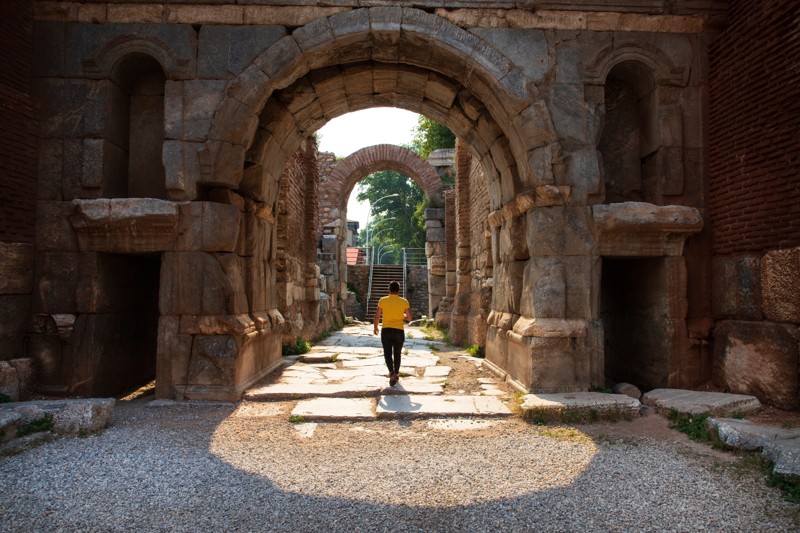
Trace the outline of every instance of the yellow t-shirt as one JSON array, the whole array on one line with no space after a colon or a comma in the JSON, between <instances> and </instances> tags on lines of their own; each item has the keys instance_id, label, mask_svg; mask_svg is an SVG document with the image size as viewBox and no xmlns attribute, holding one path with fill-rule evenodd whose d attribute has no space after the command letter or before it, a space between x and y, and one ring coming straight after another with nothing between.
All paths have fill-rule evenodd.
<instances>
[{"instance_id":1,"label":"yellow t-shirt","mask_svg":"<svg viewBox=\"0 0 800 533\"><path fill-rule=\"evenodd\" d=\"M379 301L378 306L382 311L382 327L388 328L404 330L404 311L410 307L409 302L404 298L398 295L390 294L388 296L382 297Z\"/></svg>"}]
</instances>

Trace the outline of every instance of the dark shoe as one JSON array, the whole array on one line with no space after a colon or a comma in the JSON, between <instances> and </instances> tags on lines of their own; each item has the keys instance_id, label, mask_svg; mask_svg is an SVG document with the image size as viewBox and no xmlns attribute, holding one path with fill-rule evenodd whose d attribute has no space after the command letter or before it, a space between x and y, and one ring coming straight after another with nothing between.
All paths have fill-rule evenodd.
<instances>
[{"instance_id":1,"label":"dark shoe","mask_svg":"<svg viewBox=\"0 0 800 533\"><path fill-rule=\"evenodd\" d=\"M390 377L389 382L390 386L394 386L397 383L398 379L398 375L396 374L390 374Z\"/></svg>"}]
</instances>

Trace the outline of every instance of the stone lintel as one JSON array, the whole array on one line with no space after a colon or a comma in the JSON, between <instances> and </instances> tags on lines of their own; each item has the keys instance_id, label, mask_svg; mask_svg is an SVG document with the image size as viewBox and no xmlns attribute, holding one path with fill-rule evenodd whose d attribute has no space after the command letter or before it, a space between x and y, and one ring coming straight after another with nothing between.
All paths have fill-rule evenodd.
<instances>
[{"instance_id":1,"label":"stone lintel","mask_svg":"<svg viewBox=\"0 0 800 533\"><path fill-rule=\"evenodd\" d=\"M190 251L233 252L236 246L239 228L239 211L237 206L214 202L178 202L148 198L119 198L112 199L73 200L73 210L70 221L78 236L78 247L84 251L127 253L142 253L180 250Z\"/></svg>"},{"instance_id":2,"label":"stone lintel","mask_svg":"<svg viewBox=\"0 0 800 533\"><path fill-rule=\"evenodd\" d=\"M698 209L681 206L661 206L640 202L626 202L613 204L598 205L592 206L592 211L600 255L617 256L682 256L684 240L694 234L700 232L703 226L703 218Z\"/></svg>"},{"instance_id":3,"label":"stone lintel","mask_svg":"<svg viewBox=\"0 0 800 533\"><path fill-rule=\"evenodd\" d=\"M437 15L462 28L474 27L593 31L628 31L697 34L708 30L723 13L713 8L695 9L693 13L680 15L664 14L661 8L638 7L636 13L610 11L605 2L582 3L579 15L566 4L563 10L539 10L519 9L519 2L493 2L463 0L459 2L448 2L448 7L443 9L441 1L421 2L416 4L436 8ZM386 6L385 0L347 2L337 2L337 6L318 6L312 3L296 2L287 6L261 5L185 5L140 5L132 1L130 5L121 5L117 2L90 4L79 2L40 1L34 3L34 20L94 23L163 23L184 24L221 23L236 25L243 24L271 24L289 26L303 26L317 19L361 7Z\"/></svg>"}]
</instances>

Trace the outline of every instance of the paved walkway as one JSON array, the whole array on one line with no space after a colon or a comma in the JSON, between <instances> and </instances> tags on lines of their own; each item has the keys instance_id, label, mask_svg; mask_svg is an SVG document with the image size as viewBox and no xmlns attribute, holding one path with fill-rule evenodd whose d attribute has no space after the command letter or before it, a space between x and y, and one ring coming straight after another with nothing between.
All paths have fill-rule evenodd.
<instances>
[{"instance_id":1,"label":"paved walkway","mask_svg":"<svg viewBox=\"0 0 800 533\"><path fill-rule=\"evenodd\" d=\"M356 420L432 417L507 417L512 415L513 391L482 366L483 360L463 354L442 353L448 346L431 338L420 328L409 326L402 356L400 382L390 388L379 337L373 335L371 324L347 327L318 343L307 355L285 359L287 366L277 375L249 390L244 397L246 401L276 401L297 400L291 416L307 421Z\"/></svg>"}]
</instances>

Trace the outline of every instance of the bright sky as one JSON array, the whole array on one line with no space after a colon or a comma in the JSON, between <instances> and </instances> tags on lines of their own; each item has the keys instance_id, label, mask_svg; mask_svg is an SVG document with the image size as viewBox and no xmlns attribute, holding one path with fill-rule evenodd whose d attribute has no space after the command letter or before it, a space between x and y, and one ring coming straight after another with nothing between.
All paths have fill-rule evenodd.
<instances>
[{"instance_id":1,"label":"bright sky","mask_svg":"<svg viewBox=\"0 0 800 533\"><path fill-rule=\"evenodd\" d=\"M373 108L346 114L334 119L318 130L319 150L334 153L338 158L343 158L362 148L378 144L389 144L402 145L411 143L414 129L417 125L419 115L405 110L394 108ZM347 219L359 220L361 229L365 228L369 211L369 202L359 204L356 200L357 186L349 197Z\"/></svg>"}]
</instances>

